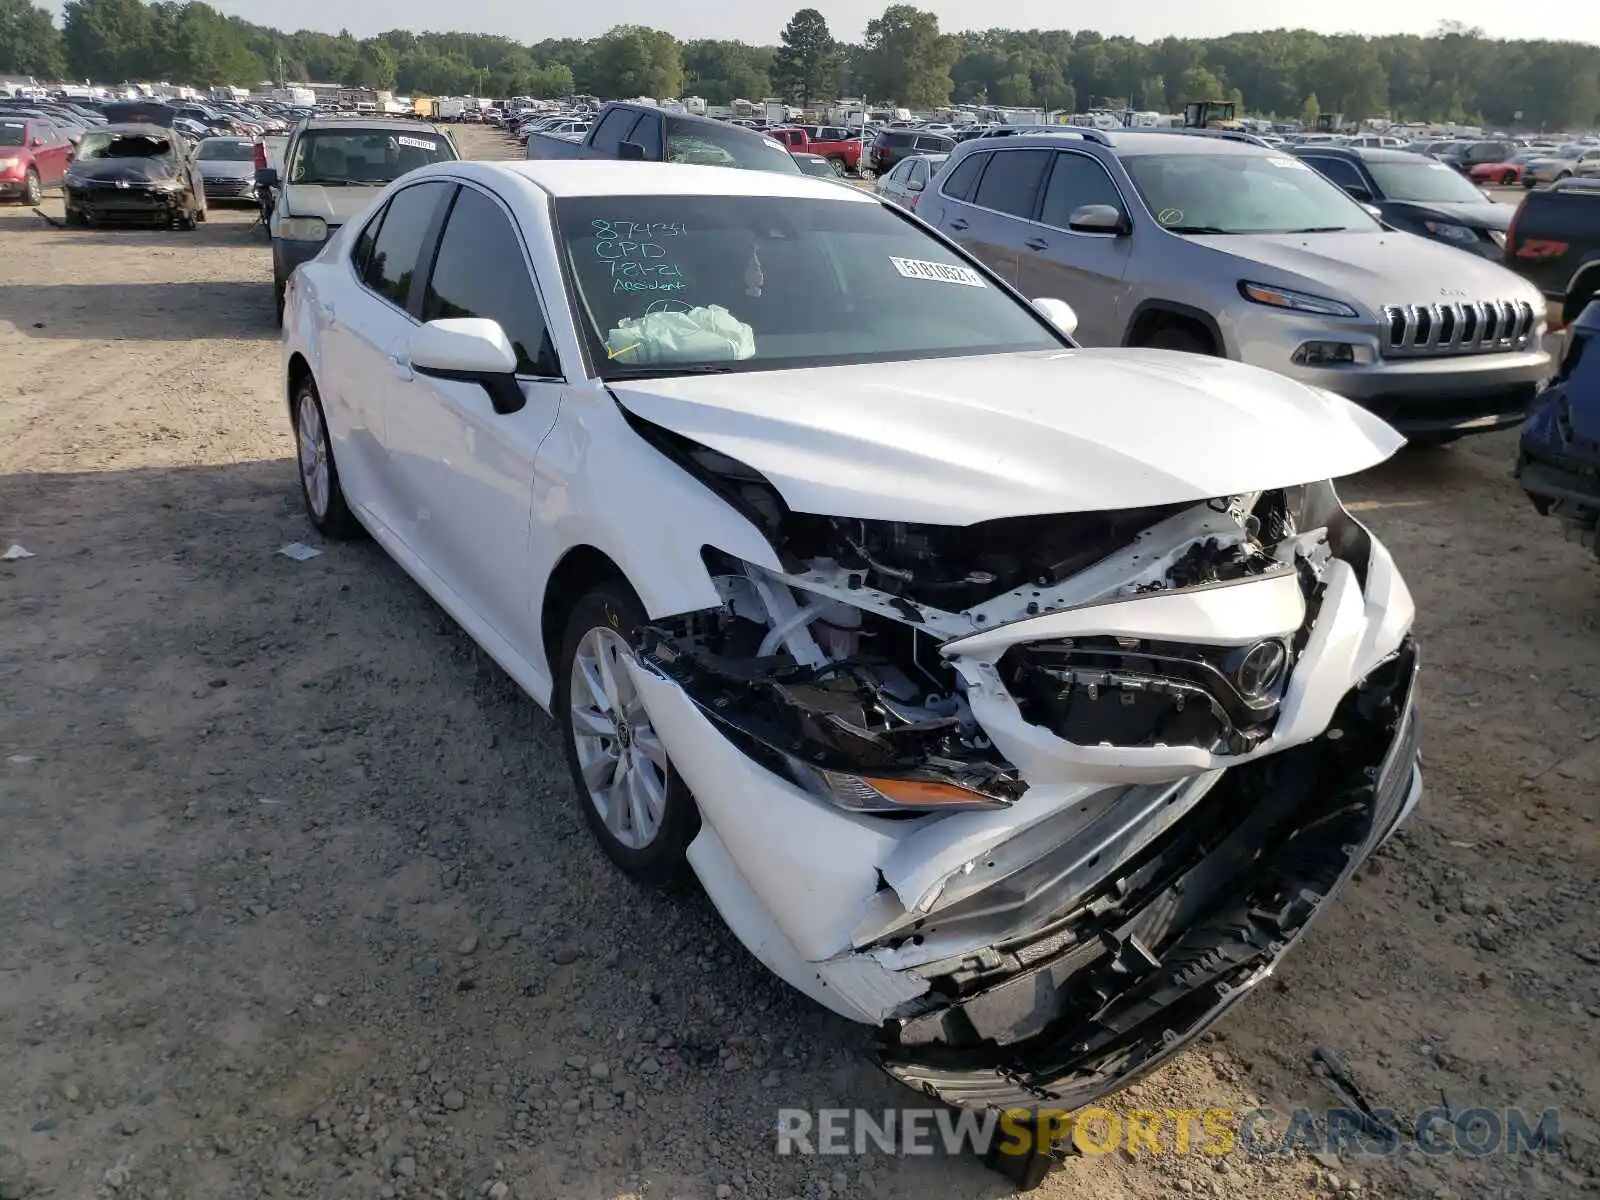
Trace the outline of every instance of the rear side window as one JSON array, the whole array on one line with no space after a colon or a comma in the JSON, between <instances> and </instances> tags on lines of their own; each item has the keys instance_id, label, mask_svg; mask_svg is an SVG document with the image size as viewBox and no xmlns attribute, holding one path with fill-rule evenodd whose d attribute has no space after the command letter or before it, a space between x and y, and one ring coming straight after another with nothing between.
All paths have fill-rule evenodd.
<instances>
[{"instance_id":1,"label":"rear side window","mask_svg":"<svg viewBox=\"0 0 1600 1200\"><path fill-rule=\"evenodd\" d=\"M959 201L970 202L979 177L990 156L989 154L976 153L967 156L944 179L941 189L946 196Z\"/></svg>"},{"instance_id":2,"label":"rear side window","mask_svg":"<svg viewBox=\"0 0 1600 1200\"><path fill-rule=\"evenodd\" d=\"M1042 180L1052 155L1050 149L998 150L992 154L993 160L980 182L974 201L977 205L1024 218L1031 218Z\"/></svg>"},{"instance_id":3,"label":"rear side window","mask_svg":"<svg viewBox=\"0 0 1600 1200\"><path fill-rule=\"evenodd\" d=\"M595 149L613 155L617 154L620 145L638 118L637 110L618 108L610 111L604 116L593 133L591 144Z\"/></svg>"},{"instance_id":4,"label":"rear side window","mask_svg":"<svg viewBox=\"0 0 1600 1200\"><path fill-rule=\"evenodd\" d=\"M412 284L426 237L432 226L439 206L454 185L441 181L430 181L400 190L390 200L373 244L372 252L363 272L363 280L371 290L402 309L407 307Z\"/></svg>"},{"instance_id":5,"label":"rear side window","mask_svg":"<svg viewBox=\"0 0 1600 1200\"><path fill-rule=\"evenodd\" d=\"M1358 169L1347 160L1328 156L1316 156L1306 155L1304 160L1327 177L1331 181L1341 187L1365 187L1365 182Z\"/></svg>"},{"instance_id":6,"label":"rear side window","mask_svg":"<svg viewBox=\"0 0 1600 1200\"><path fill-rule=\"evenodd\" d=\"M460 189L447 220L423 299L422 320L427 321L444 318L489 318L499 323L515 350L519 375L558 376L560 369L538 295L511 222L502 209L484 194L465 186Z\"/></svg>"},{"instance_id":7,"label":"rear side window","mask_svg":"<svg viewBox=\"0 0 1600 1200\"><path fill-rule=\"evenodd\" d=\"M646 159L650 161L661 161L663 157L662 121L659 116L647 113L641 117L626 139L644 147Z\"/></svg>"},{"instance_id":8,"label":"rear side window","mask_svg":"<svg viewBox=\"0 0 1600 1200\"><path fill-rule=\"evenodd\" d=\"M912 146L915 140L912 135L904 133L887 133L881 136L881 143L887 147L900 148L906 148Z\"/></svg>"},{"instance_id":9,"label":"rear side window","mask_svg":"<svg viewBox=\"0 0 1600 1200\"><path fill-rule=\"evenodd\" d=\"M953 148L954 143L944 137L934 136L921 136L914 139L916 149L931 153L945 153Z\"/></svg>"}]
</instances>

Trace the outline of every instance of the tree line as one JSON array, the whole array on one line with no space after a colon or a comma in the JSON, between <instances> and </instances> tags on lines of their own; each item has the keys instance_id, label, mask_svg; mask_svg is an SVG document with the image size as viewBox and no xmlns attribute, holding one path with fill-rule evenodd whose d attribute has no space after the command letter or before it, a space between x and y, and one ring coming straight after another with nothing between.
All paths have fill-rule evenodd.
<instances>
[{"instance_id":1,"label":"tree line","mask_svg":"<svg viewBox=\"0 0 1600 1200\"><path fill-rule=\"evenodd\" d=\"M992 29L955 33L941 32L935 13L894 3L868 24L860 43L838 42L817 9L800 9L775 47L712 39L680 41L666 31L623 25L592 39L550 39L527 45L494 35L393 31L365 39L307 31L288 33L225 15L199 0L67 0L61 26L31 0L0 0L0 72L107 83L156 79L202 86L316 80L428 95L564 96L576 92L608 97L701 95L714 104L776 96L810 106L847 94L924 109L955 102L1066 110L1103 106L1172 112L1193 99L1234 99L1252 113L1288 118L1338 110L1350 119L1386 115L1397 121L1450 121L1549 129L1591 127L1600 119L1600 48L1570 41L1492 39L1459 23L1445 23L1432 35L1358 36L1285 29L1146 42L1089 31Z\"/></svg>"}]
</instances>

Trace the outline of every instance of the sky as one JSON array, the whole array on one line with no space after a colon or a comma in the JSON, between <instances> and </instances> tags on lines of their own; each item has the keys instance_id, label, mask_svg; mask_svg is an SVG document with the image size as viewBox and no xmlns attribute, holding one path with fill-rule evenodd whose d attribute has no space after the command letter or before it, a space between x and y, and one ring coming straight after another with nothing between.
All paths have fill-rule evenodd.
<instances>
[{"instance_id":1,"label":"sky","mask_svg":"<svg viewBox=\"0 0 1600 1200\"><path fill-rule=\"evenodd\" d=\"M1328 33L1430 33L1445 19L1479 27L1490 37L1517 38L1546 37L1600 43L1600 5L1575 4L1566 10L1539 9L1558 17L1548 22L1528 22L1520 6L1497 0L1430 0L1397 5L1391 0L1345 0L1297 12L1276 0L1235 0L1223 5L1167 0L1118 5L1099 0L1013 0L999 7L981 0L911 0L937 13L944 31L995 27L1091 30L1148 41L1165 36L1207 37L1240 31L1296 26ZM604 13L558 0L480 0L468 6L440 5L434 0L207 0L215 9L261 24L291 31L303 28L331 32L344 28L360 38L391 29L448 30L502 34L526 44L551 37L593 37L616 24L646 24L683 38L728 38L763 44L775 44L780 29L804 0L736 4L728 0L609 0ZM858 41L867 21L880 13L890 0L809 0L825 15L836 38ZM43 0L58 15L61 0Z\"/></svg>"}]
</instances>

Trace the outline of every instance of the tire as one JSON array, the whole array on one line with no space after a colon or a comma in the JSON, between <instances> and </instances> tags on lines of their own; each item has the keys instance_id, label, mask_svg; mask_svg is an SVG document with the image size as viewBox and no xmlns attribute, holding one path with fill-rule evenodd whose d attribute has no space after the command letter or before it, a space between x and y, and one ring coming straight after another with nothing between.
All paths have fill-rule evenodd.
<instances>
[{"instance_id":1,"label":"tire","mask_svg":"<svg viewBox=\"0 0 1600 1200\"><path fill-rule=\"evenodd\" d=\"M832 158L828 160L833 171L836 176L842 178L847 174L846 166L843 160L839 158Z\"/></svg>"},{"instance_id":2,"label":"tire","mask_svg":"<svg viewBox=\"0 0 1600 1200\"><path fill-rule=\"evenodd\" d=\"M273 285L274 293L275 318L280 329L283 324L286 295L286 281L275 276Z\"/></svg>"},{"instance_id":3,"label":"tire","mask_svg":"<svg viewBox=\"0 0 1600 1200\"><path fill-rule=\"evenodd\" d=\"M553 704L577 801L601 849L628 877L657 888L680 884L688 878L687 848L699 830L699 813L692 795L666 756L618 656L626 651L629 637L645 620L644 608L621 580L598 583L573 605L567 616L555 670ZM592 682L574 699L575 676Z\"/></svg>"},{"instance_id":4,"label":"tire","mask_svg":"<svg viewBox=\"0 0 1600 1200\"><path fill-rule=\"evenodd\" d=\"M36 208L42 203L43 193L41 180L36 170L30 168L25 176L23 202L26 206Z\"/></svg>"},{"instance_id":5,"label":"tire","mask_svg":"<svg viewBox=\"0 0 1600 1200\"><path fill-rule=\"evenodd\" d=\"M179 229L186 231L195 231L198 227L198 219L196 213L192 210L187 210L178 217L177 222Z\"/></svg>"},{"instance_id":6,"label":"tire","mask_svg":"<svg viewBox=\"0 0 1600 1200\"><path fill-rule=\"evenodd\" d=\"M68 207L65 211L65 224L72 228L82 228L87 227L88 221L81 209Z\"/></svg>"},{"instance_id":7,"label":"tire","mask_svg":"<svg viewBox=\"0 0 1600 1200\"><path fill-rule=\"evenodd\" d=\"M1513 186L1517 181L1516 173L1508 172L1503 175L1501 180L1502 186Z\"/></svg>"},{"instance_id":8,"label":"tire","mask_svg":"<svg viewBox=\"0 0 1600 1200\"><path fill-rule=\"evenodd\" d=\"M1209 338L1191 328L1181 325L1163 325L1157 327L1144 337L1139 344L1143 347L1170 350L1216 357L1216 347Z\"/></svg>"},{"instance_id":9,"label":"tire","mask_svg":"<svg viewBox=\"0 0 1600 1200\"><path fill-rule=\"evenodd\" d=\"M1573 173L1569 170L1562 170L1556 177L1556 182L1563 181L1572 177Z\"/></svg>"},{"instance_id":10,"label":"tire","mask_svg":"<svg viewBox=\"0 0 1600 1200\"><path fill-rule=\"evenodd\" d=\"M340 540L358 539L365 532L350 510L343 492L324 413L314 381L309 376L296 387L293 406L293 421L297 451L296 460L304 505L312 525L325 536Z\"/></svg>"}]
</instances>

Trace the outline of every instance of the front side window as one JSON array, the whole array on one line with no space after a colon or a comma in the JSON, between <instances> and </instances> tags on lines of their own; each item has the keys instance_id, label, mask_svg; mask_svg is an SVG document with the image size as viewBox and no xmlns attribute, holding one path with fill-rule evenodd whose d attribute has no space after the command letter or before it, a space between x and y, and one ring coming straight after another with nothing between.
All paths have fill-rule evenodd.
<instances>
[{"instance_id":1,"label":"front side window","mask_svg":"<svg viewBox=\"0 0 1600 1200\"><path fill-rule=\"evenodd\" d=\"M659 116L649 113L642 115L627 139L642 146L648 161L661 161L663 157L663 145L662 122Z\"/></svg>"},{"instance_id":2,"label":"front side window","mask_svg":"<svg viewBox=\"0 0 1600 1200\"><path fill-rule=\"evenodd\" d=\"M1324 156L1307 156L1303 159L1339 187L1366 187L1365 182L1357 168L1347 160ZM1443 164L1437 164L1447 171L1451 170Z\"/></svg>"},{"instance_id":3,"label":"front side window","mask_svg":"<svg viewBox=\"0 0 1600 1200\"><path fill-rule=\"evenodd\" d=\"M402 309L407 308L413 280L425 239L440 205L455 185L444 181L431 181L401 189L389 201L363 273L364 282L374 292Z\"/></svg>"},{"instance_id":4,"label":"front side window","mask_svg":"<svg viewBox=\"0 0 1600 1200\"><path fill-rule=\"evenodd\" d=\"M1064 230L1068 228L1072 213L1086 205L1106 205L1124 211L1124 202L1114 183L1099 162L1087 155L1075 152L1060 152L1056 157L1047 182L1040 218L1042 223Z\"/></svg>"},{"instance_id":5,"label":"front side window","mask_svg":"<svg viewBox=\"0 0 1600 1200\"><path fill-rule=\"evenodd\" d=\"M592 148L607 154L615 155L621 142L637 120L637 109L613 109L602 118L591 140Z\"/></svg>"},{"instance_id":6,"label":"front side window","mask_svg":"<svg viewBox=\"0 0 1600 1200\"><path fill-rule=\"evenodd\" d=\"M738 196L650 196L563 198L556 201L559 242L592 360L604 378L625 378L641 372L686 373L693 370L758 370L1063 348L1065 344L1033 310L996 285L976 264L880 204L851 201Z\"/></svg>"},{"instance_id":7,"label":"front side window","mask_svg":"<svg viewBox=\"0 0 1600 1200\"><path fill-rule=\"evenodd\" d=\"M1183 234L1267 234L1379 230L1378 222L1341 190L1297 158L1265 152L1224 154L1195 153L1129 155L1122 161L1149 212L1167 231Z\"/></svg>"},{"instance_id":8,"label":"front side window","mask_svg":"<svg viewBox=\"0 0 1600 1200\"><path fill-rule=\"evenodd\" d=\"M315 186L384 186L411 170L430 163L455 160L457 156L448 138L419 131L316 129L305 131L296 139L287 175L289 184Z\"/></svg>"},{"instance_id":9,"label":"front side window","mask_svg":"<svg viewBox=\"0 0 1600 1200\"><path fill-rule=\"evenodd\" d=\"M516 351L518 374L552 377L561 373L535 285L527 269L520 244L509 218L495 202L471 187L461 187L446 222L430 278L424 292L422 319L428 321L445 318L485 318L497 321Z\"/></svg>"}]
</instances>

